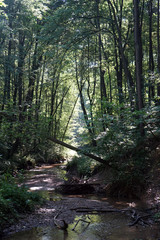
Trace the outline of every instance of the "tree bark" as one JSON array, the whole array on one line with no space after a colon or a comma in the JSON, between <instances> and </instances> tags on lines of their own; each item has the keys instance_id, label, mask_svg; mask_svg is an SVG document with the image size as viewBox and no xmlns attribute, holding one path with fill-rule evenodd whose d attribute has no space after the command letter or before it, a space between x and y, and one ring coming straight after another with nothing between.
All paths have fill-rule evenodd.
<instances>
[{"instance_id":1,"label":"tree bark","mask_svg":"<svg viewBox=\"0 0 160 240\"><path fill-rule=\"evenodd\" d=\"M96 27L99 33L98 35L98 39L99 55L99 63L100 79L100 86L101 102L101 108L102 118L104 113L105 115L106 113L106 109L104 108L106 108L104 103L106 102L107 98L106 91L106 87L104 78L105 72L102 68L102 50L101 48L102 44L102 40L100 28L100 21L99 14L100 16L99 10L99 6L100 0L96 0L96 8L97 16ZM105 124L104 126L104 131L105 129Z\"/></svg>"},{"instance_id":2,"label":"tree bark","mask_svg":"<svg viewBox=\"0 0 160 240\"><path fill-rule=\"evenodd\" d=\"M124 52L124 49L122 41L121 30L118 24L117 15L115 9L111 1L109 0L107 0L109 7L110 15L111 19L113 19L111 25L112 23L112 27L114 38L116 38L116 40L118 44L119 51L122 62L125 75L127 80L129 96L131 107L135 106L134 105L133 99L135 91L134 83L133 80L131 72L129 68L128 60ZM117 33L116 35L115 29L116 27ZM114 25L115 22L115 27ZM112 16L113 13L113 17ZM118 33L118 37L117 35ZM121 9L122 11L122 8Z\"/></svg>"},{"instance_id":3,"label":"tree bark","mask_svg":"<svg viewBox=\"0 0 160 240\"><path fill-rule=\"evenodd\" d=\"M160 5L160 0L158 0L157 5L157 70L160 75L160 35L159 31L160 33L159 27L160 29L160 15L159 11ZM158 83L157 86L157 98L160 98L160 83ZM157 99L157 104L160 105L160 99Z\"/></svg>"},{"instance_id":4,"label":"tree bark","mask_svg":"<svg viewBox=\"0 0 160 240\"><path fill-rule=\"evenodd\" d=\"M137 92L138 110L141 110L143 107L143 88L144 86L142 74L142 49L141 32L140 16L139 11L139 0L134 0L134 30L135 48L135 56L136 72L136 76ZM139 128L141 136L144 136L144 125L142 122L139 124Z\"/></svg>"},{"instance_id":5,"label":"tree bark","mask_svg":"<svg viewBox=\"0 0 160 240\"><path fill-rule=\"evenodd\" d=\"M18 104L20 112L19 120L22 120L21 112L22 110L22 94L23 78L23 71L25 56L24 51L25 35L23 31L21 30L19 30L19 44L18 49L19 53L18 68L18 75L17 73L18 77L17 81L18 85Z\"/></svg>"},{"instance_id":6,"label":"tree bark","mask_svg":"<svg viewBox=\"0 0 160 240\"><path fill-rule=\"evenodd\" d=\"M152 4L153 0L150 0L149 3L148 9L149 13L149 69L150 73L149 80L149 103L151 103L151 100L154 99L155 93L154 84L152 78L152 74L154 70L154 66L153 51L152 34L152 19L153 13Z\"/></svg>"},{"instance_id":7,"label":"tree bark","mask_svg":"<svg viewBox=\"0 0 160 240\"><path fill-rule=\"evenodd\" d=\"M157 5L157 67L159 74L160 72L160 28L159 30L160 26L160 9L159 11L160 7L160 0L158 0Z\"/></svg>"},{"instance_id":8,"label":"tree bark","mask_svg":"<svg viewBox=\"0 0 160 240\"><path fill-rule=\"evenodd\" d=\"M35 47L34 52L32 66L31 73L29 79L28 91L26 96L25 105L23 109L23 112L26 112L28 106L30 108L32 107L32 103L34 90L35 83L38 69L39 69L42 59L42 55L40 55L37 59L38 44L38 40L36 39Z\"/></svg>"},{"instance_id":9,"label":"tree bark","mask_svg":"<svg viewBox=\"0 0 160 240\"><path fill-rule=\"evenodd\" d=\"M143 85L142 70L142 49L141 32L140 20L139 11L139 0L134 0L134 29L135 47L135 52L136 70L136 76L137 90L138 106L138 110L141 110L143 107L143 92L142 94L143 89Z\"/></svg>"}]
</instances>

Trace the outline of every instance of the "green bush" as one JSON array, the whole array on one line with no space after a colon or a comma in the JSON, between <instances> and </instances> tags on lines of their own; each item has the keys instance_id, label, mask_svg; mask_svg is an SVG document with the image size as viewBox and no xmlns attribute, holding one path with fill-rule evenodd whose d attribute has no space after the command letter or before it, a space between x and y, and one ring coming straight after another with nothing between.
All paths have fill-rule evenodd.
<instances>
[{"instance_id":1,"label":"green bush","mask_svg":"<svg viewBox=\"0 0 160 240\"><path fill-rule=\"evenodd\" d=\"M14 182L14 178L9 174L6 174L1 177L0 182L0 220L1 224L0 227L0 231L1 233L3 229L6 224L11 224L15 221L14 220L18 218L19 214L27 212L33 210L36 204L41 204L42 202L42 198L36 193L28 192L27 188L23 186L22 187L16 186L18 185Z\"/></svg>"},{"instance_id":2,"label":"green bush","mask_svg":"<svg viewBox=\"0 0 160 240\"><path fill-rule=\"evenodd\" d=\"M72 161L68 162L67 166L67 170L74 174L78 175L80 177L87 177L91 176L92 172L93 172L94 164L93 159L92 161L86 157L84 156L80 157L74 157Z\"/></svg>"}]
</instances>

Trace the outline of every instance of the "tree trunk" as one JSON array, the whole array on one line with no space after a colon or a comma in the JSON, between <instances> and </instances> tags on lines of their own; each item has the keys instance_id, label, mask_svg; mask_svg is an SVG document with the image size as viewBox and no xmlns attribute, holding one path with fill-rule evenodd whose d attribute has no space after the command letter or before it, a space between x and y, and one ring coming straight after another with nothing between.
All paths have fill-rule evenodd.
<instances>
[{"instance_id":1,"label":"tree trunk","mask_svg":"<svg viewBox=\"0 0 160 240\"><path fill-rule=\"evenodd\" d=\"M158 0L157 5L157 70L160 75L160 35L159 31L160 33L159 27L160 29L160 11L159 13L160 5L160 0ZM159 100L160 96L160 83L158 83L157 86L157 99L158 97L157 102L157 104L160 105L160 98Z\"/></svg>"},{"instance_id":2,"label":"tree trunk","mask_svg":"<svg viewBox=\"0 0 160 240\"><path fill-rule=\"evenodd\" d=\"M160 26L160 0L158 0L157 5L157 67L159 74L160 72L160 28L159 30Z\"/></svg>"},{"instance_id":3,"label":"tree trunk","mask_svg":"<svg viewBox=\"0 0 160 240\"><path fill-rule=\"evenodd\" d=\"M83 113L84 118L87 128L88 131L92 142L93 147L94 146L96 146L96 141L94 139L94 132L92 131L92 127L91 127L87 112L85 105L83 94L82 89L83 91L83 87L85 83L85 82L86 81L82 82L83 74L82 72L80 78L80 82L79 84L78 73L77 59L75 59L76 69L76 80L79 92L81 106Z\"/></svg>"},{"instance_id":4,"label":"tree trunk","mask_svg":"<svg viewBox=\"0 0 160 240\"><path fill-rule=\"evenodd\" d=\"M5 58L5 68L4 85L4 90L3 99L2 110L4 110L5 106L7 100L10 100L10 88L11 76L12 60L12 55L11 57L12 51L12 31L11 29L10 37L8 45L8 52L6 57ZM9 21L9 28L13 29L12 28L12 23L10 19Z\"/></svg>"},{"instance_id":5,"label":"tree trunk","mask_svg":"<svg viewBox=\"0 0 160 240\"><path fill-rule=\"evenodd\" d=\"M142 94L143 89L143 85L142 68L142 46L141 35L141 31L139 11L139 0L134 0L134 29L135 47L135 54L136 72L136 76L137 90L138 106L138 110L141 110L143 107L143 92Z\"/></svg>"},{"instance_id":6,"label":"tree trunk","mask_svg":"<svg viewBox=\"0 0 160 240\"><path fill-rule=\"evenodd\" d=\"M18 69L17 68L18 74L17 82L18 84L18 104L20 112L19 119L21 122L22 118L22 94L23 78L23 74L24 58L25 58L24 51L25 36L23 32L24 31L19 30L19 44L18 48L19 52Z\"/></svg>"},{"instance_id":7,"label":"tree trunk","mask_svg":"<svg viewBox=\"0 0 160 240\"><path fill-rule=\"evenodd\" d=\"M96 8L97 16L96 27L99 33L98 34L98 39L99 55L99 63L100 79L100 86L101 102L101 113L103 118L103 114L106 114L106 110L105 103L107 99L106 90L105 82L104 78L105 72L102 68L102 48L101 50L102 42L101 33L100 28L99 7L100 0L96 0ZM104 125L104 129L105 131L105 127Z\"/></svg>"},{"instance_id":8,"label":"tree trunk","mask_svg":"<svg viewBox=\"0 0 160 240\"><path fill-rule=\"evenodd\" d=\"M151 103L151 100L154 99L155 96L154 83L152 79L152 75L154 70L154 65L153 52L152 35L152 19L153 13L152 4L153 0L150 0L149 3L149 11L148 9L149 13L149 69L150 73L149 80L149 103Z\"/></svg>"},{"instance_id":9,"label":"tree trunk","mask_svg":"<svg viewBox=\"0 0 160 240\"><path fill-rule=\"evenodd\" d=\"M123 102L123 97L122 82L122 63L121 54L119 54L119 60L118 62L117 47L116 40L114 37L115 45L115 55L116 65L115 69L116 69L117 80L118 96L119 100L119 104L122 104Z\"/></svg>"},{"instance_id":10,"label":"tree trunk","mask_svg":"<svg viewBox=\"0 0 160 240\"><path fill-rule=\"evenodd\" d=\"M139 0L134 0L134 29L135 47L135 56L136 72L136 76L137 92L138 110L141 110L143 107L143 85L142 68L142 49L141 32L140 18L139 11ZM140 129L141 136L145 135L144 134L144 128L143 123L140 123L139 127Z\"/></svg>"},{"instance_id":11,"label":"tree trunk","mask_svg":"<svg viewBox=\"0 0 160 240\"><path fill-rule=\"evenodd\" d=\"M39 68L40 64L42 60L42 55L40 55L37 59L37 54L38 40L36 40L34 52L32 66L31 73L29 78L29 82L28 89L25 102L25 105L23 109L24 113L26 111L28 107L30 108L32 107L32 103L34 90L35 82L37 74L37 72Z\"/></svg>"},{"instance_id":12,"label":"tree trunk","mask_svg":"<svg viewBox=\"0 0 160 240\"><path fill-rule=\"evenodd\" d=\"M134 84L131 72L129 68L128 60L126 56L125 55L123 46L122 41L121 32L120 28L118 24L117 15L115 11L115 9L111 1L109 0L107 0L109 7L111 20L112 18L112 13L113 13L114 20L113 18L112 22L112 28L114 36L114 39L115 37L118 44L119 51L121 56L120 55L122 62L124 71L126 79L127 79L128 89L130 102L132 109L134 105L133 99L135 91ZM115 29L116 27L117 33L117 34L115 33ZM118 38L117 36L118 33ZM115 23L115 26L114 25Z\"/></svg>"}]
</instances>

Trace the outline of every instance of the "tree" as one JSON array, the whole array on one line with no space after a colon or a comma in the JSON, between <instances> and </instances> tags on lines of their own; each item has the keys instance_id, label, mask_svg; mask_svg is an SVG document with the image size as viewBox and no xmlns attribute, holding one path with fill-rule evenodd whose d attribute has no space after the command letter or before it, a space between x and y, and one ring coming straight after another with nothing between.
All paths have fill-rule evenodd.
<instances>
[{"instance_id":1,"label":"tree","mask_svg":"<svg viewBox=\"0 0 160 240\"><path fill-rule=\"evenodd\" d=\"M142 50L142 46L141 31L142 27L140 17L140 1L134 0L134 29L135 47L135 57L136 73L136 77L137 95L137 101L138 109L139 111L143 109L144 106L143 99L144 84L142 72L142 63L143 57ZM139 125L141 136L144 136L144 126L142 120L140 120L140 124Z\"/></svg>"},{"instance_id":2,"label":"tree","mask_svg":"<svg viewBox=\"0 0 160 240\"><path fill-rule=\"evenodd\" d=\"M150 0L148 4L149 20L149 68L150 74L152 77L152 75L154 71L154 66L153 51L152 34L152 25L153 9L153 0ZM152 98L153 100L155 96L154 84L152 79L150 80L151 77L150 76L149 77L149 101L150 103Z\"/></svg>"},{"instance_id":3,"label":"tree","mask_svg":"<svg viewBox=\"0 0 160 240\"><path fill-rule=\"evenodd\" d=\"M35 152L39 145L48 135L61 140L69 140L70 124L75 111L80 106L85 125L85 135L89 144L107 160L111 155L111 162L116 165L116 156L126 151L132 159L130 152L126 149L138 148L139 139L143 140L145 126L146 136L149 136L151 123L148 125L148 115L155 103L150 100L160 96L160 86L157 80L157 89L148 79L149 71L156 79L158 75L155 70L155 63L159 73L159 2L152 0L145 1L101 0L88 1L78 0L55 1L57 0L44 1L32 0L27 1L11 0L5 0L6 7L1 7L7 17L0 15L0 83L0 125L1 129L0 140L5 139L8 147L4 147L3 154L11 159L15 153L26 155L30 152ZM126 164L122 159L122 165L131 165L127 157ZM153 37L157 34L157 40ZM132 160L136 164L134 156ZM85 138L81 137L85 143Z\"/></svg>"},{"instance_id":4,"label":"tree","mask_svg":"<svg viewBox=\"0 0 160 240\"><path fill-rule=\"evenodd\" d=\"M159 0L157 2L157 70L159 74L160 72L160 33L159 35L160 28L159 23L160 25L160 15L159 11L160 5ZM157 97L159 98L160 96L160 83L158 83L157 86ZM159 104L159 99L158 101Z\"/></svg>"},{"instance_id":5,"label":"tree","mask_svg":"<svg viewBox=\"0 0 160 240\"><path fill-rule=\"evenodd\" d=\"M142 109L144 105L143 104L143 84L142 67L142 59L143 57L142 52L142 48L141 31L141 27L142 29L140 18L140 5L139 0L138 1L134 0L134 28L135 46L135 54L136 70L136 74L137 92L138 110L140 110Z\"/></svg>"}]
</instances>

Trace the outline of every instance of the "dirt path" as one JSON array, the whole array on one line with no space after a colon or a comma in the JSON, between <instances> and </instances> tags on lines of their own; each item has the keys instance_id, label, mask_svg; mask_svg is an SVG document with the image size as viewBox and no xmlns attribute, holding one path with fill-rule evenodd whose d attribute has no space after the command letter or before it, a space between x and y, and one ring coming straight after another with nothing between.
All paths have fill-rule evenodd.
<instances>
[{"instance_id":1,"label":"dirt path","mask_svg":"<svg viewBox=\"0 0 160 240\"><path fill-rule=\"evenodd\" d=\"M33 169L29 170L25 177L25 185L32 191L53 191L59 185L63 183L65 175L65 171L63 169L63 165L61 164L53 164L51 165L42 165L41 167L37 167Z\"/></svg>"}]
</instances>

